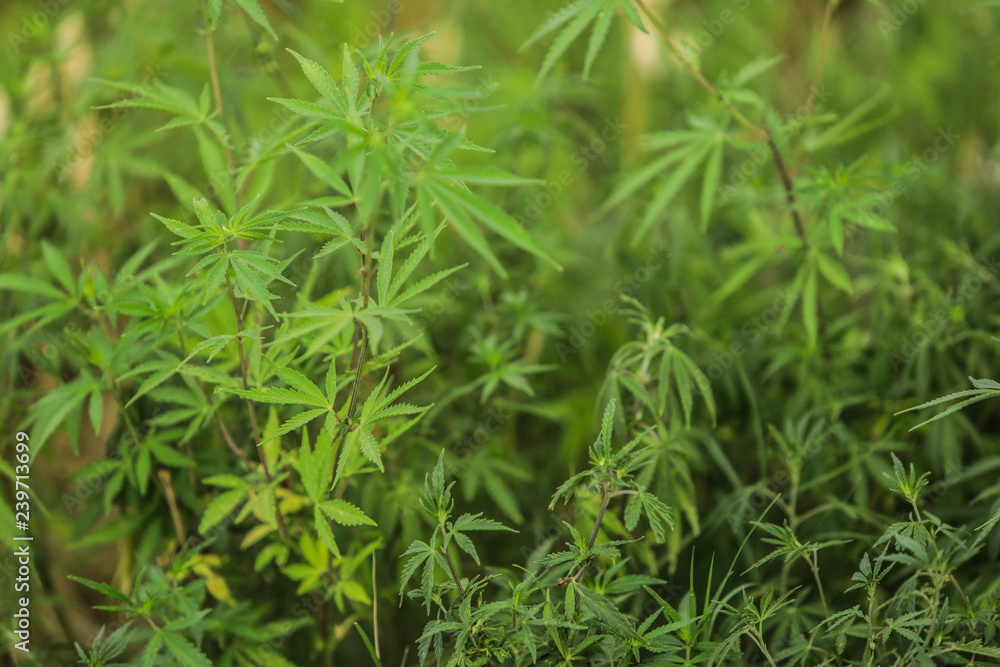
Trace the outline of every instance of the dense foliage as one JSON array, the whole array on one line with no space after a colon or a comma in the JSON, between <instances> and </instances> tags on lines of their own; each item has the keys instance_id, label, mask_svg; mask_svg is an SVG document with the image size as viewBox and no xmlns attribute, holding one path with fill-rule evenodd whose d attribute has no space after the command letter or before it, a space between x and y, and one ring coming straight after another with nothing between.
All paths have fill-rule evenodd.
<instances>
[{"instance_id":1,"label":"dense foliage","mask_svg":"<svg viewBox=\"0 0 1000 667\"><path fill-rule=\"evenodd\" d=\"M1000 497L994 326L998 264L995 4L815 0L785 4L727 0L667 3L644 0L362 2L209 0L172 5L141 0L17 2L0 9L0 288L2 459L3 609L16 609L18 512L31 510L31 653L5 610L2 651L17 665L970 665L1000 664ZM17 476L30 469L30 494L18 495Z\"/></svg>"}]
</instances>

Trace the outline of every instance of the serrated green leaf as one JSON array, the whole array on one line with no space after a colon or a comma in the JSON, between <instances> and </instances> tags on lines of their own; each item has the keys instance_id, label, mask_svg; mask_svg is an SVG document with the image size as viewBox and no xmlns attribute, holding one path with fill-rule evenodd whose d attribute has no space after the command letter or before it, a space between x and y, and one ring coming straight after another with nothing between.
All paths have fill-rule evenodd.
<instances>
[{"instance_id":1,"label":"serrated green leaf","mask_svg":"<svg viewBox=\"0 0 1000 667\"><path fill-rule=\"evenodd\" d=\"M318 505L325 515L333 521L338 524L346 526L352 526L365 525L376 526L377 524L364 513L361 509L346 501L337 499L339 500L327 500L322 502Z\"/></svg>"},{"instance_id":2,"label":"serrated green leaf","mask_svg":"<svg viewBox=\"0 0 1000 667\"><path fill-rule=\"evenodd\" d=\"M270 34L272 38L277 39L277 36L269 21L256 0L236 0L237 5L242 8L251 19L266 30Z\"/></svg>"}]
</instances>

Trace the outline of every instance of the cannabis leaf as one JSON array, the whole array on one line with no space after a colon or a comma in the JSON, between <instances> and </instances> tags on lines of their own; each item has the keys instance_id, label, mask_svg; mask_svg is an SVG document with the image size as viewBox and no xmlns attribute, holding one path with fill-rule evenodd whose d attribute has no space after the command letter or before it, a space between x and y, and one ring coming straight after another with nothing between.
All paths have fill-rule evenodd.
<instances>
[{"instance_id":1,"label":"cannabis leaf","mask_svg":"<svg viewBox=\"0 0 1000 667\"><path fill-rule=\"evenodd\" d=\"M593 64L605 41L616 10L620 8L630 23L642 31L647 32L639 15L637 4L632 0L577 0L550 14L549 18L521 45L520 50L525 49L548 35L558 32L542 63L537 79L539 83L551 70L558 59L563 56L574 41L586 30L587 26L593 24L584 65L584 78L588 77Z\"/></svg>"}]
</instances>

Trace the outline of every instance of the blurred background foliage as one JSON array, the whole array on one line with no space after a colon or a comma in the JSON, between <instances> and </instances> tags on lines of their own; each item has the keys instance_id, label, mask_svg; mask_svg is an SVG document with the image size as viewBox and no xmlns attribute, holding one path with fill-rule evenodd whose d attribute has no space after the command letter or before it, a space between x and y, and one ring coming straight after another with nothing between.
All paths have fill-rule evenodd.
<instances>
[{"instance_id":1,"label":"blurred background foliage","mask_svg":"<svg viewBox=\"0 0 1000 667\"><path fill-rule=\"evenodd\" d=\"M423 46L427 59L482 68L441 80L439 91L463 100L466 136L496 153L468 155L468 164L495 165L546 184L505 190L498 200L566 270L561 273L510 247L497 252L512 276L504 281L465 246L442 238L435 262L471 264L425 301L423 358L410 377L433 361L438 370L418 389L420 403L436 405L380 476L371 477L352 496L380 525L379 590L384 663L397 665L424 625L419 604L396 605L399 555L418 534L407 513L440 447L456 472L458 501L521 531L489 540L488 562L507 567L563 531L557 516L543 510L558 484L583 465L619 348L645 334L626 318L618 297L624 291L666 324L688 327L676 343L710 378L716 424L698 401L690 430L673 430L652 484L683 519L664 545L646 542L635 549L649 573L687 589L690 560L728 562L772 492L788 493L788 450L819 441L816 453L797 458L798 515L823 506L806 531L826 538L870 535L905 509L883 482L891 451L943 482L932 511L949 522L978 524L1000 497L996 403L987 402L909 434L919 415L893 413L995 373L1000 213L997 197L998 24L995 11L969 2L843 2L833 11L823 79L813 114L852 122L792 133L808 155L785 154L802 192L825 176L876 192L896 233L852 227L843 251L850 292L821 283L822 330L816 346L784 296L797 271L792 228L773 163L748 150L726 147L718 189L743 183L733 197L718 201L705 231L700 222L700 176L694 177L642 238L635 231L651 195L643 190L616 206L601 208L625 177L652 160L642 137L725 114L655 37L617 20L589 78L582 77L586 40L576 44L543 81L537 77L547 44L518 48L560 4L519 0L390 0L386 2L271 0L262 4L278 40L230 5L215 42L231 139L242 164L253 160L289 122L289 113L265 98L307 95L308 85L286 46L339 73L342 43L373 56L380 36L436 34ZM148 214L187 219L192 196L221 197L193 144L161 128L167 116L142 109L99 109L123 94L95 80L166 83L198 96L210 79L197 4L144 0L18 1L0 7L0 272L45 277L44 242L62 249L75 275L90 262L111 273L144 244L155 242L152 260L170 255L162 227ZM106 455L118 421L115 401L106 396L104 426L98 436L84 429L78 457L61 431L35 464L32 478L46 511L41 521L38 644L65 661L68 636L85 643L110 616L89 609L106 601L65 579L71 572L126 588L137 570L161 556L172 529L161 486L151 485L140 525L118 510L104 519L100 502L69 503L76 471ZM723 82L755 59L782 58L748 84L778 118L794 118L806 100L819 55L825 3L818 1L679 0L649 3L675 40L688 46L711 81ZM1 420L10 436L31 403L75 372L65 347L77 324L58 319L28 334L3 325ZM261 164L254 186L269 208L287 208L324 192L300 162L287 155ZM367 606L332 612L341 656L362 655L348 621L371 619ZM845 590L863 549L847 547L822 567L834 590ZM321 280L327 288L353 284L353 267L332 262ZM988 553L967 566L970 578L995 565L1000 542L994 534ZM3 292L0 313L9 322L27 308L21 296ZM254 601L254 580L229 579L236 598ZM293 634L289 656L307 653L310 638ZM753 540L740 558L745 569L762 555ZM262 606L264 619L281 617L278 609ZM822 226L817 203L807 224ZM749 272L761 251L769 260Z\"/></svg>"}]
</instances>

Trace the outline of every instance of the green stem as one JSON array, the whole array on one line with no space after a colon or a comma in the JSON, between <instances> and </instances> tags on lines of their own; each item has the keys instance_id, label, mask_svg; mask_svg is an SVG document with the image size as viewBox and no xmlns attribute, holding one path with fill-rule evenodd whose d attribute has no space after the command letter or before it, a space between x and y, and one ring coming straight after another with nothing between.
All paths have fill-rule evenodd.
<instances>
[{"instance_id":1,"label":"green stem","mask_svg":"<svg viewBox=\"0 0 1000 667\"><path fill-rule=\"evenodd\" d=\"M109 371L109 383L110 391L123 417L123 419L136 447L140 446L142 439L134 423L128 413L123 402L120 397L115 387L116 381Z\"/></svg>"},{"instance_id":2,"label":"green stem","mask_svg":"<svg viewBox=\"0 0 1000 667\"><path fill-rule=\"evenodd\" d=\"M604 493L602 501L587 547L588 552L592 549L596 541L609 501L614 494L610 493L609 485L605 482L604 487ZM571 578L571 582L576 582L589 565L591 558L587 557L577 572Z\"/></svg>"},{"instance_id":3,"label":"green stem","mask_svg":"<svg viewBox=\"0 0 1000 667\"><path fill-rule=\"evenodd\" d=\"M826 7L821 33L821 39L820 50L817 65L814 74L805 106L805 118L809 118L812 114L814 108L816 95L823 74L826 56L829 48L830 30L833 12L840 0L829 0Z\"/></svg>"},{"instance_id":4,"label":"green stem","mask_svg":"<svg viewBox=\"0 0 1000 667\"><path fill-rule=\"evenodd\" d=\"M825 615L828 619L830 615L821 579L819 574L817 550L814 549L812 553L812 558L808 559L809 565L814 577L821 600Z\"/></svg>"},{"instance_id":5,"label":"green stem","mask_svg":"<svg viewBox=\"0 0 1000 667\"><path fill-rule=\"evenodd\" d=\"M243 318L230 277L227 272L226 279L228 291L236 318L237 326L237 344L243 389L249 392L249 384L248 380L249 370L247 359L244 354L242 337L243 327ZM255 402L251 399L247 400L256 447L268 487L273 489L273 480L261 442L261 435L255 412ZM279 503L276 498L275 505L275 517L279 532L284 540L288 541L289 535Z\"/></svg>"},{"instance_id":6,"label":"green stem","mask_svg":"<svg viewBox=\"0 0 1000 667\"><path fill-rule=\"evenodd\" d=\"M796 207L797 203L792 180L769 126L765 125L765 136L767 140L768 146L776 165L785 191L786 199L797 233L803 245L804 250L808 249L809 245L805 232L805 227L801 216Z\"/></svg>"},{"instance_id":7,"label":"green stem","mask_svg":"<svg viewBox=\"0 0 1000 667\"><path fill-rule=\"evenodd\" d=\"M869 600L869 605L867 617L868 632L864 652L862 658L862 666L865 667L870 664L868 658L873 639L874 628L873 625L873 618L875 602L875 593L873 589L870 595Z\"/></svg>"},{"instance_id":8,"label":"green stem","mask_svg":"<svg viewBox=\"0 0 1000 667\"><path fill-rule=\"evenodd\" d=\"M748 634L754 642L759 648L772 667L777 667L775 662L767 650L762 640L757 637L756 633L752 632L748 632Z\"/></svg>"},{"instance_id":9,"label":"green stem","mask_svg":"<svg viewBox=\"0 0 1000 667\"><path fill-rule=\"evenodd\" d=\"M355 375L350 399L344 421L347 426L342 432L333 461L334 470L337 470L342 453L343 446L350 428L350 423L358 402L365 361L368 350L368 339L367 332L362 323L356 320L352 356ZM381 187L364 231L366 247L362 272L362 305L359 310L368 309L372 271L372 261L375 225L382 195ZM339 498L343 495L350 477L346 477L341 484L336 497Z\"/></svg>"},{"instance_id":10,"label":"green stem","mask_svg":"<svg viewBox=\"0 0 1000 667\"><path fill-rule=\"evenodd\" d=\"M461 597L464 601L466 594L453 562L449 554L445 548L439 551L445 557L453 578L456 584Z\"/></svg>"},{"instance_id":11,"label":"green stem","mask_svg":"<svg viewBox=\"0 0 1000 667\"><path fill-rule=\"evenodd\" d=\"M195 382L204 396L208 405L228 447L241 460L248 471L252 471L252 466L243 452L236 444L230 433L215 408L213 398L199 378L195 378ZM175 326L178 336L179 344L182 357L187 358L188 355L182 332L179 324L175 322Z\"/></svg>"},{"instance_id":12,"label":"green stem","mask_svg":"<svg viewBox=\"0 0 1000 667\"><path fill-rule=\"evenodd\" d=\"M647 17L685 67L706 90L716 99L724 104L734 118L743 126L759 138L763 138L767 136L764 130L754 124L748 119L708 80L700 70L687 56L679 45L670 37L665 28L656 16L652 13L643 0L634 0L635 3Z\"/></svg>"},{"instance_id":13,"label":"green stem","mask_svg":"<svg viewBox=\"0 0 1000 667\"><path fill-rule=\"evenodd\" d=\"M221 123L226 127L226 120L222 97L221 86L214 45L213 30L210 25L207 9L203 1L201 7L209 66L213 94ZM220 138L226 156L231 178L235 189L236 181L236 168L234 156L224 136ZM236 194L237 202L237 208L239 208L239 195L237 190Z\"/></svg>"}]
</instances>

